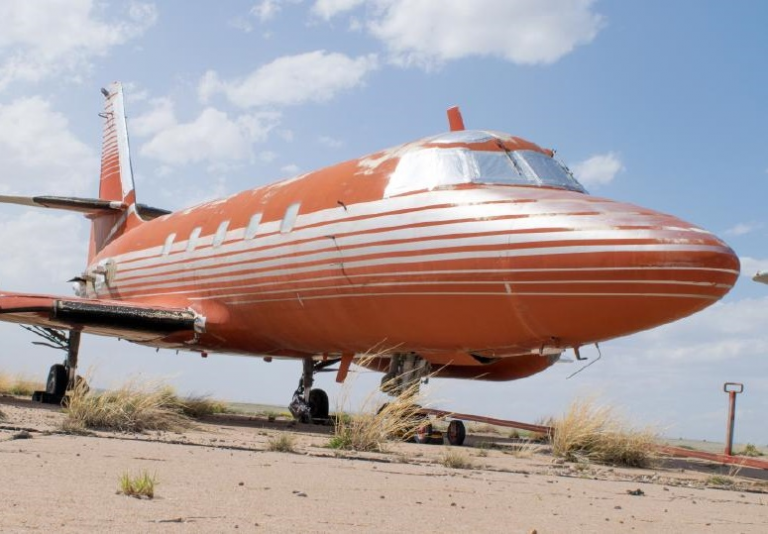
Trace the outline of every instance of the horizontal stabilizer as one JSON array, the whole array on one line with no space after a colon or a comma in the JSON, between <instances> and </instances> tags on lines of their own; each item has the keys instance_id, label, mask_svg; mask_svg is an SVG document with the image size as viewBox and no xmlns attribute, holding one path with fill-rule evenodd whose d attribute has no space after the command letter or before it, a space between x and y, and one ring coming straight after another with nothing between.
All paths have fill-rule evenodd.
<instances>
[{"instance_id":1,"label":"horizontal stabilizer","mask_svg":"<svg viewBox=\"0 0 768 534\"><path fill-rule=\"evenodd\" d=\"M11 322L52 328L71 329L94 334L116 337L138 342L144 342L173 334L187 332L191 333L200 332L204 329L204 319L190 309L131 304L118 301L57 297L53 296L9 293L0 293L0 321Z\"/></svg>"},{"instance_id":2,"label":"horizontal stabilizer","mask_svg":"<svg viewBox=\"0 0 768 534\"><path fill-rule=\"evenodd\" d=\"M49 196L39 196L29 197L0 195L0 203L6 203L37 207L41 207L79 212L92 216L96 216L100 214L124 211L129 207L121 201L116 201L88 198ZM170 211L141 204L136 204L136 210L141 219L148 220L172 213Z\"/></svg>"}]
</instances>

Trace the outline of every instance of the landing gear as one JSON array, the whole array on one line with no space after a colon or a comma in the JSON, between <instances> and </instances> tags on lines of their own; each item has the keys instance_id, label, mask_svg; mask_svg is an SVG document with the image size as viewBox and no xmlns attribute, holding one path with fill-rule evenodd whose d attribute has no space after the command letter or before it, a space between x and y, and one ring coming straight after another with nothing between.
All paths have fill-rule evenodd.
<instances>
[{"instance_id":1,"label":"landing gear","mask_svg":"<svg viewBox=\"0 0 768 534\"><path fill-rule=\"evenodd\" d=\"M23 326L28 330L45 339L48 342L32 342L36 344L65 351L67 355L63 364L56 364L51 367L47 378L45 391L35 391L32 396L33 401L52 404L61 404L65 397L68 390L73 390L76 386L85 387L83 379L76 374L81 334L80 331L73 330L66 332L50 328Z\"/></svg>"},{"instance_id":2,"label":"landing gear","mask_svg":"<svg viewBox=\"0 0 768 534\"><path fill-rule=\"evenodd\" d=\"M380 387L381 391L391 396L399 396L405 394L415 395L419 390L422 379L427 383L431 368L430 363L415 353L398 353L392 355L390 361L390 367L388 371L382 378Z\"/></svg>"},{"instance_id":3,"label":"landing gear","mask_svg":"<svg viewBox=\"0 0 768 534\"><path fill-rule=\"evenodd\" d=\"M414 396L418 393L421 383L427 383L431 370L430 363L414 353L399 353L391 357L389 370L382 379L380 388L382 392L392 396L403 397ZM446 432L436 431L425 412L417 411L414 418L412 429L405 436L412 436L413 442L425 444L442 444L445 436L450 445L459 446L463 444L466 438L466 429L464 423L458 419L450 421Z\"/></svg>"},{"instance_id":4,"label":"landing gear","mask_svg":"<svg viewBox=\"0 0 768 534\"><path fill-rule=\"evenodd\" d=\"M294 393L289 409L294 418L300 422L305 423L326 424L329 419L329 401L327 393L321 389L312 389L314 378L314 373L319 371L331 364L336 363L336 360L315 363L311 357L304 359L302 376L297 389Z\"/></svg>"}]
</instances>

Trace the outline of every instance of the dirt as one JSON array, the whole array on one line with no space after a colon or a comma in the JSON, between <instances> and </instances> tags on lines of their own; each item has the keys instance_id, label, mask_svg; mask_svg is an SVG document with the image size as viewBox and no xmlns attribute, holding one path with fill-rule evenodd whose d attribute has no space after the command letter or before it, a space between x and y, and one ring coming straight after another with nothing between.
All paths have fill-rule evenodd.
<instances>
[{"instance_id":1,"label":"dirt","mask_svg":"<svg viewBox=\"0 0 768 534\"><path fill-rule=\"evenodd\" d=\"M215 416L186 433L153 432L132 435L98 431L88 435L67 434L60 430L64 415L58 408L0 396L0 408L7 418L0 422L0 531L115 532L393 532L397 531L446 532L473 530L477 532L768 532L768 484L765 471L735 470L700 462L665 460L652 469L632 469L564 462L552 458L545 446L525 445L492 433L470 436L466 448L394 442L385 453L339 453L328 448L330 428L246 415ZM154 499L139 499L118 493L120 475L139 474L145 471L157 479ZM269 452L269 442L286 432L294 437L294 453ZM460 455L470 469L445 468L442 461L447 453Z\"/></svg>"}]
</instances>

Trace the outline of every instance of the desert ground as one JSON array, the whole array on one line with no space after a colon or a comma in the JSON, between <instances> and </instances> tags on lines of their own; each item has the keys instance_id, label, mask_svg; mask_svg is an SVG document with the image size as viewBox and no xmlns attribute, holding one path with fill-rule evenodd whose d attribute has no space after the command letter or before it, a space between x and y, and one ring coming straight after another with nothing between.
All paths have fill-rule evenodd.
<instances>
[{"instance_id":1,"label":"desert ground","mask_svg":"<svg viewBox=\"0 0 768 534\"><path fill-rule=\"evenodd\" d=\"M59 407L36 404L18 397L0 396L0 408L6 417L0 423L0 532L243 532L456 532L460 531L540 533L581 532L768 532L768 472L722 467L701 462L668 459L658 462L653 469L633 469L564 462L549 455L546 446L520 444L494 429L472 427L465 447L394 443L383 453L338 452L328 448L330 427L297 424L265 415L228 414L208 417L192 431L131 434L96 432L80 435L61 431L64 415ZM118 492L120 475L147 471L157 479L154 499L128 497ZM272 452L269 445L285 434L293 438L293 452ZM447 467L446 453L466 464L463 468Z\"/></svg>"}]
</instances>

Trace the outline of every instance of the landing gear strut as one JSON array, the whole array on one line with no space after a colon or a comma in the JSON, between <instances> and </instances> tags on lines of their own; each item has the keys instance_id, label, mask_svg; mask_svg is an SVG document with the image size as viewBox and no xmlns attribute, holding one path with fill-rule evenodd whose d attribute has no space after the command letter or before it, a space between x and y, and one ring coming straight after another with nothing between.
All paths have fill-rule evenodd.
<instances>
[{"instance_id":1,"label":"landing gear strut","mask_svg":"<svg viewBox=\"0 0 768 534\"><path fill-rule=\"evenodd\" d=\"M415 353L399 353L391 355L389 370L382 378L380 387L381 391L391 396L399 396L407 392L414 394L418 392L422 379L427 383L431 368L430 363Z\"/></svg>"},{"instance_id":2,"label":"landing gear strut","mask_svg":"<svg viewBox=\"0 0 768 534\"><path fill-rule=\"evenodd\" d=\"M28 330L45 339L47 342L32 342L36 344L65 351L67 355L63 363L51 366L46 383L46 391L35 391L32 397L33 401L52 404L59 404L63 401L67 391L73 389L83 379L76 374L77 369L81 332L76 330L66 332L50 328L23 326Z\"/></svg>"},{"instance_id":3,"label":"landing gear strut","mask_svg":"<svg viewBox=\"0 0 768 534\"><path fill-rule=\"evenodd\" d=\"M391 396L416 395L422 383L427 383L431 372L431 364L416 353L400 353L392 355L389 369L382 379L380 387L381 391ZM435 431L429 417L425 412L419 411L413 421L413 431L408 433L416 443L431 444L442 444L445 436L451 445L459 446L464 443L466 436L466 428L462 421L458 420L450 421L446 432Z\"/></svg>"},{"instance_id":4,"label":"landing gear strut","mask_svg":"<svg viewBox=\"0 0 768 534\"><path fill-rule=\"evenodd\" d=\"M293 396L289 409L294 418L303 423L325 424L329 418L329 401L327 393L321 389L312 389L315 373L337 362L337 360L332 360L315 363L312 357L304 358L302 376L299 381L299 385Z\"/></svg>"}]
</instances>

